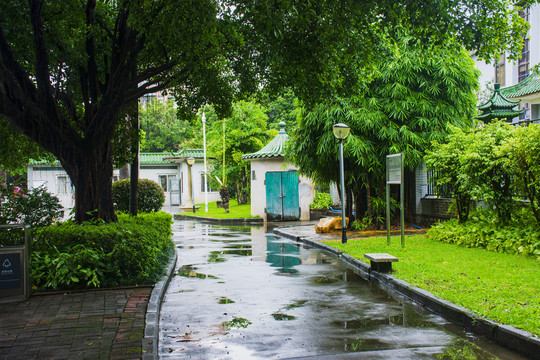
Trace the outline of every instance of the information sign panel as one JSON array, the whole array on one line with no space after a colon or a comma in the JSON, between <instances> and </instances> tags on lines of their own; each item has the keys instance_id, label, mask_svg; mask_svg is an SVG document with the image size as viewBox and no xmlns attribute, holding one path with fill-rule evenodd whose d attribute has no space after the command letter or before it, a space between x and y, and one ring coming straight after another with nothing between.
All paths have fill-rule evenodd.
<instances>
[{"instance_id":1,"label":"information sign panel","mask_svg":"<svg viewBox=\"0 0 540 360\"><path fill-rule=\"evenodd\" d=\"M31 235L29 225L13 224L11 225L0 225L0 231L10 231L14 229L22 229L24 234L24 244L13 246L0 246L0 302L20 301L29 297L31 290L31 283L29 273L29 258L31 246Z\"/></svg>"},{"instance_id":2,"label":"information sign panel","mask_svg":"<svg viewBox=\"0 0 540 360\"><path fill-rule=\"evenodd\" d=\"M387 155L387 172L388 176L387 181L388 184L401 184L402 166L402 154Z\"/></svg>"},{"instance_id":3,"label":"information sign panel","mask_svg":"<svg viewBox=\"0 0 540 360\"><path fill-rule=\"evenodd\" d=\"M24 285L22 276L23 272L21 270L21 258L22 252L13 252L9 253L0 253L0 290L13 289L22 289Z\"/></svg>"}]
</instances>

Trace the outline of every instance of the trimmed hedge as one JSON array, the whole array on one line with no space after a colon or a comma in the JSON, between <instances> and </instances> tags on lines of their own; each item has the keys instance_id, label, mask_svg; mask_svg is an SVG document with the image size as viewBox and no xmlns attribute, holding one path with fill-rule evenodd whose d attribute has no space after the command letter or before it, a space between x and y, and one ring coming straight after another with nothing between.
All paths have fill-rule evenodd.
<instances>
[{"instance_id":1,"label":"trimmed hedge","mask_svg":"<svg viewBox=\"0 0 540 360\"><path fill-rule=\"evenodd\" d=\"M174 246L171 240L171 232L172 217L169 213L159 212L157 213L141 214L135 217L124 214L118 214L118 223L86 223L79 225L72 222L68 222L36 230L32 254L32 278L34 285L41 289L73 289L91 287L103 287L155 283L162 275Z\"/></svg>"},{"instance_id":2,"label":"trimmed hedge","mask_svg":"<svg viewBox=\"0 0 540 360\"><path fill-rule=\"evenodd\" d=\"M153 212L160 211L163 206L165 201L165 197L163 189L154 181L146 179L139 179L138 184L138 211L143 212ZM113 201L116 211L129 212L130 182L129 178L124 180L120 180L113 183L112 192Z\"/></svg>"}]
</instances>

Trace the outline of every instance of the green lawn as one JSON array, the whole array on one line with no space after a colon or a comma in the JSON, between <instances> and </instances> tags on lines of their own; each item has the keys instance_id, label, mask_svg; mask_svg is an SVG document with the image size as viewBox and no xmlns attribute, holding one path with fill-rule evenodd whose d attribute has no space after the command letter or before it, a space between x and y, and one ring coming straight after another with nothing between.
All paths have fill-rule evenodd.
<instances>
[{"instance_id":1,"label":"green lawn","mask_svg":"<svg viewBox=\"0 0 540 360\"><path fill-rule=\"evenodd\" d=\"M394 276L416 286L431 292L437 296L469 309L483 317L540 335L540 261L532 257L523 257L501 253L497 253L477 248L468 248L427 239L424 235L406 237L406 248L400 246L400 237L392 237L392 245L388 246L385 238L350 239L347 244L341 244L339 240L323 242L366 262L365 253L388 253L398 257L400 261L393 264Z\"/></svg>"},{"instance_id":2,"label":"green lawn","mask_svg":"<svg viewBox=\"0 0 540 360\"><path fill-rule=\"evenodd\" d=\"M216 202L208 203L208 212L205 212L205 203L195 205L201 208L195 212L197 213L189 212L185 212L181 215L190 215L206 217L225 219L234 218L255 218L258 216L251 216L251 207L249 203L248 204L238 205L236 200L231 199L229 205L229 213L226 213L223 208L218 208Z\"/></svg>"}]
</instances>

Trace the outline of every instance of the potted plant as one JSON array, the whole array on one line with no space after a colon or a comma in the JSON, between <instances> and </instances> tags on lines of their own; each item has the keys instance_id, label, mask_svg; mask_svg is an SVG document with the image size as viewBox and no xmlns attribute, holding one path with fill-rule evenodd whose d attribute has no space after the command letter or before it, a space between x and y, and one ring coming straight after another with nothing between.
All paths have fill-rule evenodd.
<instances>
[{"instance_id":1,"label":"potted plant","mask_svg":"<svg viewBox=\"0 0 540 360\"><path fill-rule=\"evenodd\" d=\"M326 216L328 208L333 204L330 194L326 193L318 192L316 189L314 199L312 204L310 204L310 220L316 220Z\"/></svg>"}]
</instances>

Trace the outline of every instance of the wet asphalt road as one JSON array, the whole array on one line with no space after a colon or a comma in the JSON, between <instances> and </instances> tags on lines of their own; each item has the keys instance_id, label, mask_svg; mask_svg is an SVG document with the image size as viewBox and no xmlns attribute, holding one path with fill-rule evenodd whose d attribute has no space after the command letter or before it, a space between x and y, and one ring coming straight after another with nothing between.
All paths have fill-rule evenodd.
<instances>
[{"instance_id":1,"label":"wet asphalt road","mask_svg":"<svg viewBox=\"0 0 540 360\"><path fill-rule=\"evenodd\" d=\"M474 337L442 319L397 296L359 278L335 257L317 250L304 248L290 241L268 233L265 228L224 227L185 221L175 221L173 228L178 255L177 271L167 291L161 310L159 352L162 359L286 359L295 358L336 359L466 359L522 359L521 357L488 342Z\"/></svg>"}]
</instances>

